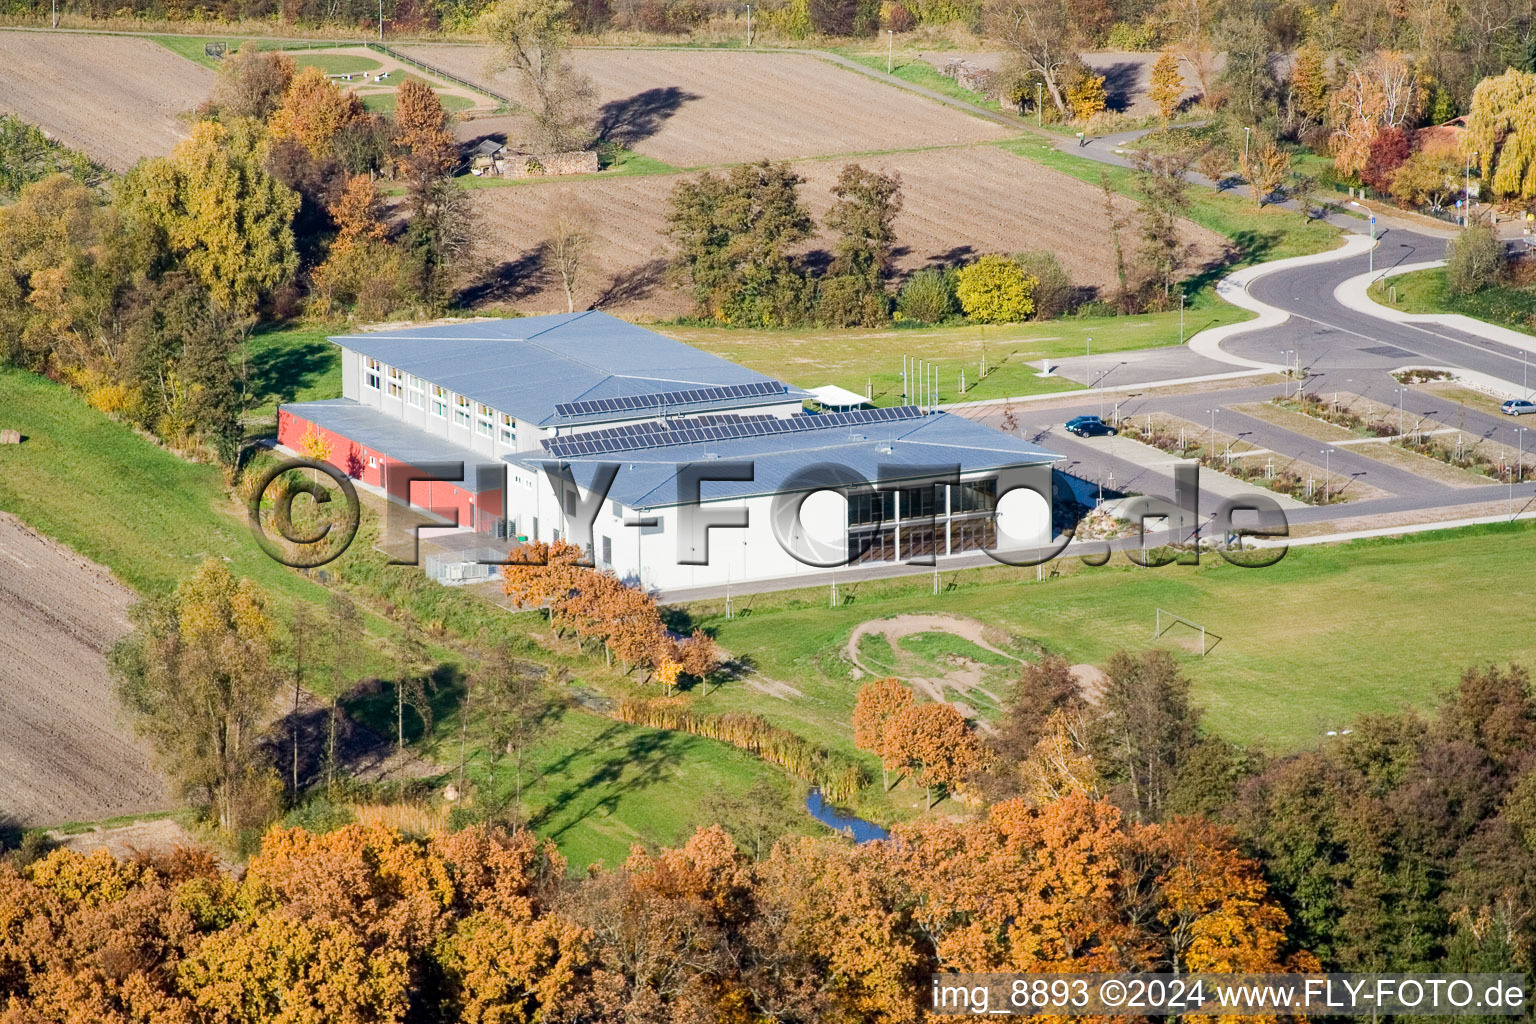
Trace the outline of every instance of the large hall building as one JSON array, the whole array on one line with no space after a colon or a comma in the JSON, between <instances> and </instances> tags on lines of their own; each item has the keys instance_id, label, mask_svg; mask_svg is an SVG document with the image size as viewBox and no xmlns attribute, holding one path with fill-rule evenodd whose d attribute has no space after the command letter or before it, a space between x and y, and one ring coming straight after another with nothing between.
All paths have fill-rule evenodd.
<instances>
[{"instance_id":1,"label":"large hall building","mask_svg":"<svg viewBox=\"0 0 1536 1024\"><path fill-rule=\"evenodd\" d=\"M1058 455L949 412L902 406L836 412L808 411L812 396L798 388L599 311L561 315L479 321L332 337L341 352L342 398L281 405L278 443L296 452L307 433L325 439L334 465L358 479L468 529L514 544L520 539L569 540L588 549L595 564L649 589L675 590L796 577L814 577L837 562L874 566L972 553L995 544L996 477L1011 467L1049 465ZM745 528L714 528L703 535L689 519L690 504L708 521L745 517ZM408 477L460 463L461 479L411 483ZM934 467L951 467L952 482L933 485ZM827 482L869 481L833 492Z\"/></svg>"}]
</instances>

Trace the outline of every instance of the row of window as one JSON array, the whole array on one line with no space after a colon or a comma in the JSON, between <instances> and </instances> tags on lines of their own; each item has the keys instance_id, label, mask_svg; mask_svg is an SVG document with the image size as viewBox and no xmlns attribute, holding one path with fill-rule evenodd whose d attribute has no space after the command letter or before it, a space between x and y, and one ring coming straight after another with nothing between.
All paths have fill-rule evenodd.
<instances>
[{"instance_id":1,"label":"row of window","mask_svg":"<svg viewBox=\"0 0 1536 1024\"><path fill-rule=\"evenodd\" d=\"M453 423L486 438L498 438L505 445L516 445L515 421L509 414L499 413L484 404L473 403L465 396L450 392L441 386L429 383L414 375L404 374L399 368L383 366L377 359L365 358L364 385L375 392L383 388L390 397L402 398L413 407L427 410L436 418L447 419L451 399Z\"/></svg>"},{"instance_id":2,"label":"row of window","mask_svg":"<svg viewBox=\"0 0 1536 1024\"><path fill-rule=\"evenodd\" d=\"M896 520L896 491L856 491L848 498L849 526L863 526ZM963 483L948 488L950 497L948 514L955 515L992 511L996 504L994 480L990 479ZM901 489L900 519L924 519L946 514L943 501L933 486Z\"/></svg>"}]
</instances>

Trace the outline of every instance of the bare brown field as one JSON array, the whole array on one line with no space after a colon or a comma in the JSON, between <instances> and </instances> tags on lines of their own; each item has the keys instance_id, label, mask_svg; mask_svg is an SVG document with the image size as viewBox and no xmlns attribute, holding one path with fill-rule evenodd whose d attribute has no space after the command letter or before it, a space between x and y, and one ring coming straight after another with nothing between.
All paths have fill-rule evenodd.
<instances>
[{"instance_id":1,"label":"bare brown field","mask_svg":"<svg viewBox=\"0 0 1536 1024\"><path fill-rule=\"evenodd\" d=\"M768 158L794 159L832 154L959 144L1008 137L1008 129L806 55L736 51L606 50L578 50L575 64L597 84L601 133L641 153L683 168ZM485 75L488 47L445 44L403 46L401 51L475 84L515 96L519 85L514 74Z\"/></svg>"},{"instance_id":2,"label":"bare brown field","mask_svg":"<svg viewBox=\"0 0 1536 1024\"><path fill-rule=\"evenodd\" d=\"M136 596L103 569L33 532L12 516L0 514L0 675L0 815L29 826L152 811L172 806L164 785L150 764L148 751L114 715L115 704L106 665L106 652L131 627L126 613Z\"/></svg>"},{"instance_id":3,"label":"bare brown field","mask_svg":"<svg viewBox=\"0 0 1536 1024\"><path fill-rule=\"evenodd\" d=\"M112 170L125 171L142 157L166 155L188 132L176 115L194 108L212 92L215 73L146 39L98 35L0 31L0 112L12 113L44 130L65 145L81 151Z\"/></svg>"},{"instance_id":4,"label":"bare brown field","mask_svg":"<svg viewBox=\"0 0 1536 1024\"><path fill-rule=\"evenodd\" d=\"M862 166L902 174L904 207L896 222L898 269L903 272L984 253L1044 249L1055 252L1077 285L1104 287L1114 281L1114 246L1108 232L1084 227L1103 221L1103 195L1094 187L989 145L859 158ZM478 257L483 265L501 267L501 282L473 296L478 301L503 301L530 312L565 310L565 298L556 281L541 265L537 247L548 231L549 212L557 195L568 193L589 209L594 225L594 267L576 296L578 309L591 305L631 315L670 316L689 311L690 298L660 280L661 261L666 257L665 219L668 193L681 176L657 175L479 189L472 192L480 220ZM807 179L801 194L819 222L832 202L830 189L846 160L829 159L797 162L796 170ZM1184 231L1195 265L1217 257L1223 246L1220 237L1186 222ZM1128 218L1134 215L1134 202L1117 196L1117 209ZM809 248L826 248L832 238L820 237ZM1134 228L1127 228L1126 246L1135 247Z\"/></svg>"}]
</instances>

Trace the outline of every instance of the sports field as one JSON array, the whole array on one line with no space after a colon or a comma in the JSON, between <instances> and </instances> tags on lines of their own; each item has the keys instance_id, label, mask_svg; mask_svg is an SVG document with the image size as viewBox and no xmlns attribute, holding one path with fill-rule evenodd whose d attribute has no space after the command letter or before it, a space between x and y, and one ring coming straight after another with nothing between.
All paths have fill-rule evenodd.
<instances>
[{"instance_id":1,"label":"sports field","mask_svg":"<svg viewBox=\"0 0 1536 1024\"><path fill-rule=\"evenodd\" d=\"M714 630L727 650L750 657L758 674L793 684L800 696L771 698L745 685L726 687L699 700L710 711L751 707L808 733L852 743L848 719L857 685L843 649L859 624L906 614L943 613L974 619L995 632L1013 652L1055 651L1074 663L1102 663L1114 650L1150 646L1158 607L1203 625L1220 640L1205 658L1198 657L1198 635L1178 627L1158 642L1178 651L1212 731L1237 742L1283 751L1314 745L1362 712L1431 707L1465 667L1495 660L1536 662L1536 607L1508 591L1511 570L1536 558L1536 527L1523 523L1336 546L1295 548L1275 567L1245 570L1211 559L1196 567L1138 568L1118 558L1100 569L1063 561L1063 576L1037 582L1035 569L1000 568L942 575L942 592L935 598L930 576L841 586L842 605L829 608L827 587L735 600L749 614L725 621L721 601L690 606L694 621Z\"/></svg>"}]
</instances>

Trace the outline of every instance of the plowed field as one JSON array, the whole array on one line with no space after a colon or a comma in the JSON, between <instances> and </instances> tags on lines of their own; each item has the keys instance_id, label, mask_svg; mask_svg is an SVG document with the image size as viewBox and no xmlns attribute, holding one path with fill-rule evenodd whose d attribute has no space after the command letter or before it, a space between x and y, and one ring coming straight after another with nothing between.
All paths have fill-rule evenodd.
<instances>
[{"instance_id":1,"label":"plowed field","mask_svg":"<svg viewBox=\"0 0 1536 1024\"><path fill-rule=\"evenodd\" d=\"M103 818L170 807L165 787L149 763L147 751L116 718L105 658L110 648L130 627L126 613L135 596L104 569L39 536L11 516L0 514L0 817L27 826Z\"/></svg>"},{"instance_id":2,"label":"plowed field","mask_svg":"<svg viewBox=\"0 0 1536 1024\"><path fill-rule=\"evenodd\" d=\"M934 262L950 262L983 253L1043 249L1055 252L1076 284L1103 287L1115 280L1113 241L1104 224L1103 195L1097 188L996 148L982 145L857 159L864 166L902 175L904 207L896 222L898 268L906 272ZM690 309L689 297L659 281L659 263L666 254L665 223L668 193L681 176L663 175L485 189L472 193L480 216L480 255L485 264L502 266L501 292L482 297L504 301L530 312L564 310L564 294L540 263L537 249L548 230L549 212L559 194L567 190L589 209L594 226L593 269L576 297L579 309L593 303L623 314L677 315ZM799 161L795 169L807 179L801 194L819 222L832 202L830 191L845 159ZM1222 245L1217 235L1185 222L1184 235L1195 265L1216 256ZM1131 250L1138 244L1134 226L1127 228L1122 242ZM1117 210L1133 217L1134 203L1117 197ZM826 248L833 239L823 236L810 247Z\"/></svg>"},{"instance_id":3,"label":"plowed field","mask_svg":"<svg viewBox=\"0 0 1536 1024\"><path fill-rule=\"evenodd\" d=\"M0 112L12 113L46 131L60 142L117 171L125 171L142 157L166 155L188 130L176 115L194 108L211 94L216 73L177 55L148 39L86 34L58 34L0 30Z\"/></svg>"},{"instance_id":4,"label":"plowed field","mask_svg":"<svg viewBox=\"0 0 1536 1024\"><path fill-rule=\"evenodd\" d=\"M682 168L767 158L788 159L842 153L983 141L1008 136L1008 129L878 82L811 56L729 51L606 50L578 50L574 63L597 84L601 131L639 152ZM489 77L484 71L488 47L425 43L401 48L403 52L473 83L513 96L518 95L518 79L511 72Z\"/></svg>"}]
</instances>

